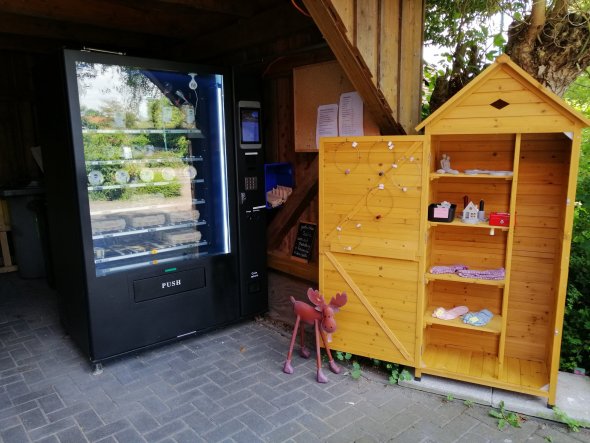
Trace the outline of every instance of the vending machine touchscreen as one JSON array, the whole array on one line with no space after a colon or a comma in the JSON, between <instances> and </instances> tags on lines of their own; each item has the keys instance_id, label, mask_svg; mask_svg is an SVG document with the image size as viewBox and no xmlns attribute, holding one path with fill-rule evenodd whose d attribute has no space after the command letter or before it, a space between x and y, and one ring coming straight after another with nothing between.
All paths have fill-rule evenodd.
<instances>
[{"instance_id":1,"label":"vending machine touchscreen","mask_svg":"<svg viewBox=\"0 0 590 443\"><path fill-rule=\"evenodd\" d=\"M239 127L240 147L243 149L259 149L262 147L260 125L260 103L255 101L241 101L238 103L239 113Z\"/></svg>"}]
</instances>

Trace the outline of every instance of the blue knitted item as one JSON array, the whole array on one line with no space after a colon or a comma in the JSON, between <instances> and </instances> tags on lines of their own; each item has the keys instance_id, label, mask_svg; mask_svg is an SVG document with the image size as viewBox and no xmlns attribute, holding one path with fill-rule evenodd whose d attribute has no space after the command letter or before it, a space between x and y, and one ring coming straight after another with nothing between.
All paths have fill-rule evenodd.
<instances>
[{"instance_id":1,"label":"blue knitted item","mask_svg":"<svg viewBox=\"0 0 590 443\"><path fill-rule=\"evenodd\" d=\"M463 322L470 325L475 326L484 326L492 319L493 315L490 311L486 309L482 309L481 311L477 312L470 312L466 313L463 317Z\"/></svg>"}]
</instances>

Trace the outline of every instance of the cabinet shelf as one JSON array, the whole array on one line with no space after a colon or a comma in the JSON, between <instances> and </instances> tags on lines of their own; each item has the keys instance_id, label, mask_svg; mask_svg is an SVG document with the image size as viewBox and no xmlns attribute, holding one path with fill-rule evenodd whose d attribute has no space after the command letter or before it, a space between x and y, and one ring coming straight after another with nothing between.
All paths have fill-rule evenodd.
<instances>
[{"instance_id":1,"label":"cabinet shelf","mask_svg":"<svg viewBox=\"0 0 590 443\"><path fill-rule=\"evenodd\" d=\"M91 218L93 216L99 216L130 213L145 211L151 211L165 209L171 209L176 207L178 205L175 203L168 204L158 204L130 207L110 209L90 211ZM199 204L204 203L204 199L202 202L197 199L193 199L191 204Z\"/></svg>"},{"instance_id":2,"label":"cabinet shelf","mask_svg":"<svg viewBox=\"0 0 590 443\"><path fill-rule=\"evenodd\" d=\"M201 129L83 129L82 132L84 134L118 134L122 133L129 134L183 134L194 138L198 137L201 138L203 137Z\"/></svg>"},{"instance_id":3,"label":"cabinet shelf","mask_svg":"<svg viewBox=\"0 0 590 443\"><path fill-rule=\"evenodd\" d=\"M500 180L513 181L513 175L502 175L480 174L464 174L466 173L450 174L430 173L429 177L431 181L441 179L479 179L496 180L496 181Z\"/></svg>"},{"instance_id":4,"label":"cabinet shelf","mask_svg":"<svg viewBox=\"0 0 590 443\"><path fill-rule=\"evenodd\" d=\"M450 226L462 228L490 229L496 229L502 231L508 231L510 228L510 226L500 226L490 225L489 222L481 222L474 224L463 223L460 219L457 218L450 222L441 222L429 221L428 224L430 227L441 226Z\"/></svg>"},{"instance_id":5,"label":"cabinet shelf","mask_svg":"<svg viewBox=\"0 0 590 443\"><path fill-rule=\"evenodd\" d=\"M203 158L199 156L190 156L192 157L187 157L179 158L181 157L163 158L153 158L131 159L107 160L89 160L85 162L86 165L90 165L94 166L99 165L110 165L133 164L165 163L176 162L180 163L183 162L202 162Z\"/></svg>"},{"instance_id":6,"label":"cabinet shelf","mask_svg":"<svg viewBox=\"0 0 590 443\"><path fill-rule=\"evenodd\" d=\"M548 397L547 385L549 381L549 376L545 362L512 357L507 357L498 374L498 370L500 366L498 357L492 354L445 346L428 345L425 349L422 360L423 361L422 372L443 377L452 377L453 379L481 384L483 381L490 386L507 389L543 397Z\"/></svg>"},{"instance_id":7,"label":"cabinet shelf","mask_svg":"<svg viewBox=\"0 0 590 443\"><path fill-rule=\"evenodd\" d=\"M463 323L462 319L460 317L452 320L442 320L432 316L432 314L437 307L429 306L424 313L424 323L427 325L440 325L448 327L471 330L475 331L492 333L495 334L500 334L502 327L502 318L500 315L496 315L484 326L474 326Z\"/></svg>"},{"instance_id":8,"label":"cabinet shelf","mask_svg":"<svg viewBox=\"0 0 590 443\"><path fill-rule=\"evenodd\" d=\"M461 277L455 274L438 274L426 273L426 277L427 281L448 281L464 283L483 285L494 286L501 288L505 286L505 280L491 280Z\"/></svg>"},{"instance_id":9,"label":"cabinet shelf","mask_svg":"<svg viewBox=\"0 0 590 443\"><path fill-rule=\"evenodd\" d=\"M193 180L181 180L171 181L157 182L135 183L127 184L91 186L87 187L88 191L98 191L116 189L139 188L149 186L164 186L172 184L191 183L204 183L204 179L197 179Z\"/></svg>"},{"instance_id":10,"label":"cabinet shelf","mask_svg":"<svg viewBox=\"0 0 590 443\"><path fill-rule=\"evenodd\" d=\"M113 273L122 271L135 269L139 268L143 268L150 265L160 265L165 263L176 262L180 259L177 255L173 257L163 259L159 258L155 260L145 261L141 261L134 263L125 264L121 264L109 267L97 268L97 276L105 276ZM202 257L208 255L208 252L199 252L195 253L183 255L182 259L186 260L196 258Z\"/></svg>"},{"instance_id":11,"label":"cabinet shelf","mask_svg":"<svg viewBox=\"0 0 590 443\"><path fill-rule=\"evenodd\" d=\"M437 375L448 376L449 374L458 375L462 375L462 377L455 377L463 380L471 378L481 380L497 380L496 376L499 360L496 355L486 353L447 346L427 345L422 356L424 366L423 371Z\"/></svg>"},{"instance_id":12,"label":"cabinet shelf","mask_svg":"<svg viewBox=\"0 0 590 443\"><path fill-rule=\"evenodd\" d=\"M93 235L93 240L119 237L135 235L169 230L173 230L198 226L205 225L206 221L203 220L199 221L195 221L183 223L139 229L129 229L122 231L115 232L111 232L103 234Z\"/></svg>"},{"instance_id":13,"label":"cabinet shelf","mask_svg":"<svg viewBox=\"0 0 590 443\"><path fill-rule=\"evenodd\" d=\"M95 264L117 261L146 256L155 256L168 252L178 251L191 248L205 246L208 244L206 240L194 243L190 243L179 245L160 248L155 248L139 252L118 255L99 259L95 259Z\"/></svg>"}]
</instances>

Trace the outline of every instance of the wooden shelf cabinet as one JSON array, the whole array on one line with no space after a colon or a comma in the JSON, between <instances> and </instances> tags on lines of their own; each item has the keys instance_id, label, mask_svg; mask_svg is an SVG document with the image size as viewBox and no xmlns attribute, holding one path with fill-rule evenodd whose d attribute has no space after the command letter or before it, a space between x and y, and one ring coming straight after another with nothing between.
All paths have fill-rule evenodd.
<instances>
[{"instance_id":1,"label":"wooden shelf cabinet","mask_svg":"<svg viewBox=\"0 0 590 443\"><path fill-rule=\"evenodd\" d=\"M342 290L349 294L349 302L339 313L339 330L333 337L334 349L415 367L415 375L431 374L547 398L549 406L555 404L578 164L582 127L590 126L590 122L537 83L506 56L501 57L416 129L426 131L423 136L392 136L324 139L320 150L319 233L320 288L327 298ZM491 211L511 213L510 226L491 226L486 222L472 225L455 220L449 223L427 221L429 203L448 201L457 205L456 217L460 215L465 194L477 205L483 199L487 216ZM486 308L495 315L487 325L478 327L464 324L461 319L446 321L431 317L435 308L449 309L463 305L474 313ZM505 269L504 280L488 280L430 273L432 266L463 264L472 270ZM442 154L450 155L451 165L459 174L437 174ZM465 174L465 170L511 171L509 175ZM517 116L510 108L513 103L528 103L526 115ZM508 104L500 110L494 105L499 99ZM509 118L502 109L510 109Z\"/></svg>"}]
</instances>

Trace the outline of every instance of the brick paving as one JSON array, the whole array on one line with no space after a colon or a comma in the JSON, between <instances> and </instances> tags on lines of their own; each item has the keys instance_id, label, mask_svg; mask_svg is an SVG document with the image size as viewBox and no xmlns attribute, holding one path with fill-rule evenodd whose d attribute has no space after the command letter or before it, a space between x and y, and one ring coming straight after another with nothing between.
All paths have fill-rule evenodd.
<instances>
[{"instance_id":1,"label":"brick paving","mask_svg":"<svg viewBox=\"0 0 590 443\"><path fill-rule=\"evenodd\" d=\"M281 372L290 337L265 321L250 321L176 343L106 363L101 374L93 375L88 364L61 328L57 314L55 295L42 280L23 280L13 273L0 275L0 441L7 443L41 442L46 443L101 442L106 443L161 442L387 442L590 442L590 430L573 433L560 424L529 417L518 429L509 427L500 432L487 407L476 405L468 407L459 401L446 402L438 396L398 386L389 386L384 375L365 370L363 377L355 381L347 374L336 375L326 371L330 380L327 384L315 383L314 361L294 357L295 374L289 376Z\"/></svg>"}]
</instances>

